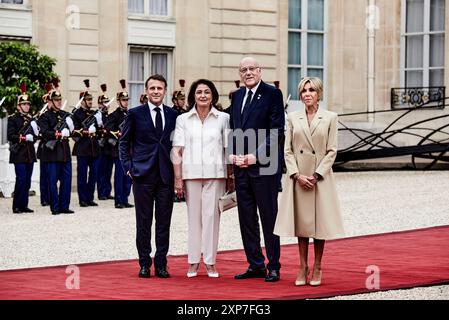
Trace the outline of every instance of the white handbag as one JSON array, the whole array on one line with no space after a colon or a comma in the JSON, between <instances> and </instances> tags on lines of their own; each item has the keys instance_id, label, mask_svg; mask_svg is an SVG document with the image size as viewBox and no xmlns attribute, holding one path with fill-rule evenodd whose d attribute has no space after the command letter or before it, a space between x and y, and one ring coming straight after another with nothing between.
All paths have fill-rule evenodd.
<instances>
[{"instance_id":1,"label":"white handbag","mask_svg":"<svg viewBox=\"0 0 449 320\"><path fill-rule=\"evenodd\" d=\"M234 207L237 206L237 200L236 191L235 191L231 193L227 192L222 196L219 199L219 207L220 213L221 213Z\"/></svg>"}]
</instances>

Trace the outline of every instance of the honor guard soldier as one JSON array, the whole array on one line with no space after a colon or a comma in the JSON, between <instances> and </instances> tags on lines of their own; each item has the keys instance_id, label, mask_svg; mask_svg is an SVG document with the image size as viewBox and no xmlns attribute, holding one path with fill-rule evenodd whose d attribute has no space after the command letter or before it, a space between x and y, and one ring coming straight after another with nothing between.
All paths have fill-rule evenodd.
<instances>
[{"instance_id":1,"label":"honor guard soldier","mask_svg":"<svg viewBox=\"0 0 449 320\"><path fill-rule=\"evenodd\" d=\"M131 179L124 171L119 156L119 140L121 136L121 126L128 112L129 96L126 87L126 81L121 79L120 83L123 91L117 93L116 97L118 104L118 108L112 113L109 116L106 123L106 128L109 134L107 141L112 145L112 155L114 162L115 169L114 176L114 188L115 208L120 209L133 207L133 205L129 204L128 199L131 189Z\"/></svg>"},{"instance_id":2,"label":"honor guard soldier","mask_svg":"<svg viewBox=\"0 0 449 320\"><path fill-rule=\"evenodd\" d=\"M185 84L185 80L181 79L180 78L179 82L181 89L179 90L174 91L172 97L173 108L178 112L178 115L185 113L187 111L185 107L185 89L184 91Z\"/></svg>"},{"instance_id":3,"label":"honor guard soldier","mask_svg":"<svg viewBox=\"0 0 449 320\"><path fill-rule=\"evenodd\" d=\"M98 195L98 200L102 200L115 199L111 194L112 190L111 180L113 167L114 162L112 156L112 146L107 142L108 136L108 131L104 125L99 131L99 148L98 171L97 187ZM108 116L109 106L111 102L107 94L107 85L105 84L100 85L103 94L98 97L98 108L102 115L102 123L106 124Z\"/></svg>"},{"instance_id":4,"label":"honor guard soldier","mask_svg":"<svg viewBox=\"0 0 449 320\"><path fill-rule=\"evenodd\" d=\"M44 140L40 139L37 150L37 157L40 161L39 160L40 170L40 177L39 181L40 187L40 201L42 206L47 206L50 204L49 191L48 178L48 174L46 162L41 161L41 156L43 148L43 141ZM44 106L43 113L48 110L48 99L50 91L54 89L58 90L59 84L59 79L53 79L51 83L46 83L44 86L46 92L41 99Z\"/></svg>"},{"instance_id":5,"label":"honor guard soldier","mask_svg":"<svg viewBox=\"0 0 449 320\"><path fill-rule=\"evenodd\" d=\"M17 112L8 118L7 127L7 136L10 146L10 157L9 162L14 164L16 177L13 200L13 213L17 214L24 213L30 213L35 211L28 208L29 194L34 163L36 160L34 145L35 139L39 134L38 127L35 120L29 115L30 107L30 102L29 97L26 93L26 84L21 84L21 94L18 98L17 103Z\"/></svg>"},{"instance_id":6,"label":"honor guard soldier","mask_svg":"<svg viewBox=\"0 0 449 320\"><path fill-rule=\"evenodd\" d=\"M72 162L69 142L69 138L74 129L73 121L71 117L70 113L61 110L62 102L62 96L58 89L54 89L49 92L47 99L48 103L48 111L44 113L39 117L38 124L40 128L42 143L41 161L44 162L47 168L50 208L53 215L64 214L71 214L75 212L69 209L70 205L72 174Z\"/></svg>"},{"instance_id":7,"label":"honor guard soldier","mask_svg":"<svg viewBox=\"0 0 449 320\"><path fill-rule=\"evenodd\" d=\"M101 112L92 111L93 97L90 91L90 82L87 78L84 82L86 90L81 92L79 96L81 103L81 107L74 111L74 117L73 117L75 128L73 136L75 143L73 151L73 155L77 157L77 188L79 199L80 207L99 206L94 201L94 194L98 173L98 164L99 146L97 134L99 126L103 126Z\"/></svg>"}]
</instances>

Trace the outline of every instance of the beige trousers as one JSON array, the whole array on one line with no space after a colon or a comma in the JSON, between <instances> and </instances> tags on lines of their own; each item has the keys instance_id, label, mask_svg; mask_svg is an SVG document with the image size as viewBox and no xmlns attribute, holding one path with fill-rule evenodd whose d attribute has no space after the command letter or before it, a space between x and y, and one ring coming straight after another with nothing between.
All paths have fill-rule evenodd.
<instances>
[{"instance_id":1,"label":"beige trousers","mask_svg":"<svg viewBox=\"0 0 449 320\"><path fill-rule=\"evenodd\" d=\"M226 183L226 179L200 179L196 180L185 180L186 200L188 215L188 264L200 263L201 257L202 252L204 264L215 265L218 246L220 216L218 204L219 198L225 193Z\"/></svg>"}]
</instances>

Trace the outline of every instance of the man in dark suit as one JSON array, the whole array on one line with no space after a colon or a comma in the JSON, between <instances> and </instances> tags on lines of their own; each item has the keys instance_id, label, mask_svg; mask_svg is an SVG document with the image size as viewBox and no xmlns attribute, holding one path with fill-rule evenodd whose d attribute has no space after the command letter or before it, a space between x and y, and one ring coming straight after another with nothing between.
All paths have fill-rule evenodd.
<instances>
[{"instance_id":1,"label":"man in dark suit","mask_svg":"<svg viewBox=\"0 0 449 320\"><path fill-rule=\"evenodd\" d=\"M146 278L150 277L150 268L152 264L151 253L151 229L153 217L153 207L155 204L156 234L156 251L154 259L156 277L166 278L171 277L167 270L167 255L169 247L169 234L173 205L174 176L172 163L170 157L172 146L170 137L175 128L177 112L162 103L167 91L167 83L164 77L160 75L153 75L147 80L145 85L149 99L148 103L129 110L123 125L121 138L119 144L119 155L124 170L131 178L133 182L133 192L135 201L137 230L136 241L140 267L139 277Z\"/></svg>"},{"instance_id":2,"label":"man in dark suit","mask_svg":"<svg viewBox=\"0 0 449 320\"><path fill-rule=\"evenodd\" d=\"M254 58L246 57L240 62L239 69L241 80L245 86L234 92L230 110L230 124L233 134L230 140L232 144L228 149L230 162L234 164L234 171L241 235L249 267L244 273L236 275L234 279L263 278L268 282L277 282L280 278L280 241L278 236L273 234L278 209L277 200L278 191L277 176L281 169L278 162L279 141L283 134L285 120L283 106L283 99L281 91L273 86L264 83L261 79L261 69L259 64ZM261 219L268 263L266 267L260 243L260 234L257 209Z\"/></svg>"}]
</instances>

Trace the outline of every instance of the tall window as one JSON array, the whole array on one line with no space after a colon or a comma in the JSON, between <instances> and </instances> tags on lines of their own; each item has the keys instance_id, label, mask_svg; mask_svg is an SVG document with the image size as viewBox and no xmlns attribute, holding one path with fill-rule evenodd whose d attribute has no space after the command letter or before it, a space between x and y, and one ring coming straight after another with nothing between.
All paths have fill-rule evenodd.
<instances>
[{"instance_id":1,"label":"tall window","mask_svg":"<svg viewBox=\"0 0 449 320\"><path fill-rule=\"evenodd\" d=\"M164 16L168 16L168 0L128 0L128 9L129 13L136 14L147 15Z\"/></svg>"},{"instance_id":2,"label":"tall window","mask_svg":"<svg viewBox=\"0 0 449 320\"><path fill-rule=\"evenodd\" d=\"M288 46L288 94L292 94L291 99L295 100L299 100L297 89L298 84L303 77L310 76L314 76L318 77L324 81L325 65L324 47L326 38L325 33L326 22L325 19L325 9L327 4L327 0L289 0L289 23Z\"/></svg>"},{"instance_id":3,"label":"tall window","mask_svg":"<svg viewBox=\"0 0 449 320\"><path fill-rule=\"evenodd\" d=\"M129 59L129 92L131 101L130 106L133 107L140 105L139 101L140 95L144 92L145 88L144 88L146 79L151 75L156 74L160 74L164 76L169 84L170 83L171 65L170 66L171 57L171 53L172 52L149 48L131 48ZM166 101L170 95L170 87L168 87Z\"/></svg>"},{"instance_id":4,"label":"tall window","mask_svg":"<svg viewBox=\"0 0 449 320\"><path fill-rule=\"evenodd\" d=\"M403 52L402 63L402 82L405 87L417 87L440 86L444 86L445 34L445 0L402 0L403 21L402 28L402 48Z\"/></svg>"}]
</instances>

